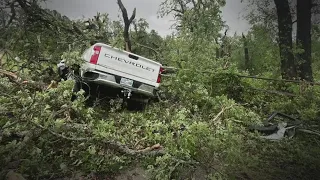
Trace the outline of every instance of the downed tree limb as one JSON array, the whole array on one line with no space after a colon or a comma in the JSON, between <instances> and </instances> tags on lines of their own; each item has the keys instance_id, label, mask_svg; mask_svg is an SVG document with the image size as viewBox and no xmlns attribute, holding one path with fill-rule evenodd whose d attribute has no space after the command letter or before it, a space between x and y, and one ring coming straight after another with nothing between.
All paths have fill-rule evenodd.
<instances>
[{"instance_id":1,"label":"downed tree limb","mask_svg":"<svg viewBox=\"0 0 320 180\"><path fill-rule=\"evenodd\" d=\"M167 74L172 73L172 74L177 72L179 69L174 67L167 66L163 66L164 70L165 71L161 74Z\"/></svg>"},{"instance_id":2,"label":"downed tree limb","mask_svg":"<svg viewBox=\"0 0 320 180\"><path fill-rule=\"evenodd\" d=\"M155 49L145 45L135 42L134 43L139 46L150 50L154 52L154 53L158 55L159 53L159 52L155 50Z\"/></svg>"},{"instance_id":3,"label":"downed tree limb","mask_svg":"<svg viewBox=\"0 0 320 180\"><path fill-rule=\"evenodd\" d=\"M165 152L162 148L160 144L157 144L150 147L144 148L146 149L137 150L131 149L127 146L122 144L121 143L116 141L102 140L103 144L105 144L108 148L112 147L111 148L125 154L135 156L141 156L139 155L146 156L160 156L165 154Z\"/></svg>"},{"instance_id":4,"label":"downed tree limb","mask_svg":"<svg viewBox=\"0 0 320 180\"><path fill-rule=\"evenodd\" d=\"M15 74L11 72L1 69L0 70L0 75L4 75L11 78L15 80L18 80L18 76Z\"/></svg>"},{"instance_id":5,"label":"downed tree limb","mask_svg":"<svg viewBox=\"0 0 320 180\"><path fill-rule=\"evenodd\" d=\"M303 81L299 80L294 80L278 79L262 77L254 76L250 76L238 74L232 74L234 75L241 78L255 79L269 81L285 82L292 83L301 84L301 83L305 84L316 85L320 86L320 83L316 82ZM167 66L163 66L166 72L175 73L179 71L192 71L199 73L216 74L216 72L212 70L207 70L201 71L189 69L185 69L173 67Z\"/></svg>"},{"instance_id":6,"label":"downed tree limb","mask_svg":"<svg viewBox=\"0 0 320 180\"><path fill-rule=\"evenodd\" d=\"M58 82L57 82L53 80L52 80L48 87L45 89L48 90L53 88L57 88L58 84Z\"/></svg>"},{"instance_id":7,"label":"downed tree limb","mask_svg":"<svg viewBox=\"0 0 320 180\"><path fill-rule=\"evenodd\" d=\"M235 104L231 105L227 107L222 107L221 111L217 114L213 120L213 122L217 120L218 120L219 117L227 110L233 107L234 105Z\"/></svg>"},{"instance_id":8,"label":"downed tree limb","mask_svg":"<svg viewBox=\"0 0 320 180\"><path fill-rule=\"evenodd\" d=\"M306 133L315 135L320 136L320 132L312 130L304 129L297 129L297 131L305 132Z\"/></svg>"},{"instance_id":9,"label":"downed tree limb","mask_svg":"<svg viewBox=\"0 0 320 180\"><path fill-rule=\"evenodd\" d=\"M272 90L268 90L256 88L248 88L255 91L259 91L271 94L277 94L275 95L285 96L296 97L299 96L291 93L278 91Z\"/></svg>"},{"instance_id":10,"label":"downed tree limb","mask_svg":"<svg viewBox=\"0 0 320 180\"><path fill-rule=\"evenodd\" d=\"M256 79L270 81L286 82L301 84L302 83L304 83L312 85L320 85L320 83L314 82L302 81L298 80L294 80L278 79L269 78L261 77L253 76L237 75L238 77L243 78Z\"/></svg>"},{"instance_id":11,"label":"downed tree limb","mask_svg":"<svg viewBox=\"0 0 320 180\"><path fill-rule=\"evenodd\" d=\"M36 89L43 90L47 90L51 88L56 88L58 83L55 81L51 81L51 84L49 85L45 84L45 83L33 81L31 80L23 80L16 74L6 70L0 69L0 76L4 76L7 77L13 82L19 85L33 85Z\"/></svg>"},{"instance_id":12,"label":"downed tree limb","mask_svg":"<svg viewBox=\"0 0 320 180\"><path fill-rule=\"evenodd\" d=\"M139 150L132 149L125 145L119 142L115 141L107 140L103 140L99 138L90 138L68 137L64 135L55 132L49 129L44 127L41 125L31 121L32 124L41 129L47 131L51 134L57 137L70 141L87 142L91 142L93 141L101 144L102 143L106 148L118 151L119 152L127 155L138 156L158 156L166 154L160 144L157 144L147 148Z\"/></svg>"}]
</instances>

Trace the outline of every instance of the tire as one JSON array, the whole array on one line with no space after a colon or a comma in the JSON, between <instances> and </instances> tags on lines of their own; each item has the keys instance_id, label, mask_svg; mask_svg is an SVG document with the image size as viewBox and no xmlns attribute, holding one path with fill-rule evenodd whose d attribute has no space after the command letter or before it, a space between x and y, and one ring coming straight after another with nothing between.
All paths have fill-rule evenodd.
<instances>
[{"instance_id":1,"label":"tire","mask_svg":"<svg viewBox=\"0 0 320 180\"><path fill-rule=\"evenodd\" d=\"M81 89L84 90L85 93L84 94L85 97L91 96L90 91L90 87L88 87L88 85L84 83L77 81L76 80L73 88L73 92L72 90L73 93L71 98L71 102L72 101L76 100L77 96L76 93L80 91Z\"/></svg>"}]
</instances>

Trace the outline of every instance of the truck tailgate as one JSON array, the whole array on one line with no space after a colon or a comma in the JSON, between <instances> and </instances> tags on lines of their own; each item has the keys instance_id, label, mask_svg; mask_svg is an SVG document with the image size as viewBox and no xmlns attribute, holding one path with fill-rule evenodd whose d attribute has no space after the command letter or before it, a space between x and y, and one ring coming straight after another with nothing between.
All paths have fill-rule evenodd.
<instances>
[{"instance_id":1,"label":"truck tailgate","mask_svg":"<svg viewBox=\"0 0 320 180\"><path fill-rule=\"evenodd\" d=\"M105 68L110 70L116 74L121 75L126 74L126 78L144 82L142 83L152 84L152 85L157 83L157 79L158 77L161 64L138 55L107 46L103 44L97 44L95 45L102 46L96 68L100 69L101 68Z\"/></svg>"}]
</instances>

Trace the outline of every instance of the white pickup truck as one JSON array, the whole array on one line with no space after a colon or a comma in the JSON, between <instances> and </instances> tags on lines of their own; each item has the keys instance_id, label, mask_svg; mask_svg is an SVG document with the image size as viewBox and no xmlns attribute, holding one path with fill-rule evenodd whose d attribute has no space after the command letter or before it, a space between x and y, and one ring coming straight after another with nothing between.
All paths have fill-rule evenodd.
<instances>
[{"instance_id":1,"label":"white pickup truck","mask_svg":"<svg viewBox=\"0 0 320 180\"><path fill-rule=\"evenodd\" d=\"M118 49L102 43L96 43L89 48L84 52L82 57L84 62L80 68L80 75L82 79L86 82L88 82L120 89L124 96L124 97L129 98L136 95L142 95L148 98L155 96L161 82L161 74L164 70L162 64L141 56L125 51Z\"/></svg>"}]
</instances>

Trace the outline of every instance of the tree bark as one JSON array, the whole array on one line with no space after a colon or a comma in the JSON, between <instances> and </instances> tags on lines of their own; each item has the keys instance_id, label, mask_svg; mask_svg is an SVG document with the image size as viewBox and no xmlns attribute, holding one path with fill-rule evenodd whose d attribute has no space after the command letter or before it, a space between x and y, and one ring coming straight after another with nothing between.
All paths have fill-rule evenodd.
<instances>
[{"instance_id":1,"label":"tree bark","mask_svg":"<svg viewBox=\"0 0 320 180\"><path fill-rule=\"evenodd\" d=\"M281 66L281 70L282 78L285 79L293 79L297 77L297 75L294 58L293 52L292 50L293 46L292 39L292 17L288 0L274 0L276 6L278 19L278 26L279 46L280 52Z\"/></svg>"},{"instance_id":2,"label":"tree bark","mask_svg":"<svg viewBox=\"0 0 320 180\"><path fill-rule=\"evenodd\" d=\"M311 62L311 16L312 0L297 0L297 34L296 38L297 46L299 49L303 49L303 51L298 53L297 52L298 73L299 77L303 80L309 81L313 81L313 78Z\"/></svg>"},{"instance_id":3,"label":"tree bark","mask_svg":"<svg viewBox=\"0 0 320 180\"><path fill-rule=\"evenodd\" d=\"M129 29L130 25L134 19L136 14L136 8L134 8L133 12L129 20L128 15L128 14L126 9L123 4L121 0L117 0L119 6L122 12L124 23L125 27L124 25L124 30L123 34L125 43L125 50L129 52L131 52L132 48L131 47L131 42L129 34Z\"/></svg>"}]
</instances>

